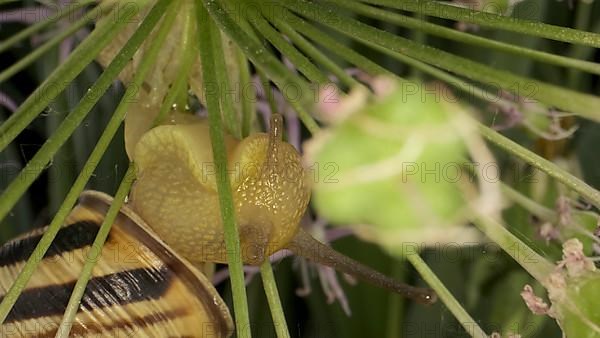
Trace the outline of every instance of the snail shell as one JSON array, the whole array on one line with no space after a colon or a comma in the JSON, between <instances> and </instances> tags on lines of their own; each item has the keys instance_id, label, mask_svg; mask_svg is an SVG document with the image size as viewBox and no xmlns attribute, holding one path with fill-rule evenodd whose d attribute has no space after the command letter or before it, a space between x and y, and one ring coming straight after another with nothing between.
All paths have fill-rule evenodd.
<instances>
[{"instance_id":1,"label":"snail shell","mask_svg":"<svg viewBox=\"0 0 600 338\"><path fill-rule=\"evenodd\" d=\"M127 207L123 207L117 217L92 273L70 334L77 337L98 336L126 337L133 336L164 337L172 336L201 337L226 337L232 334L233 324L229 311L217 292L205 276L153 234L144 221ZM105 214L112 200L108 195L96 192L83 192L79 203L72 211L3 324L0 328L1 337L43 337L55 335L75 284L84 264ZM0 247L0 288L3 294L9 289L43 234L46 228L33 231L17 238Z\"/></svg>"}]
</instances>

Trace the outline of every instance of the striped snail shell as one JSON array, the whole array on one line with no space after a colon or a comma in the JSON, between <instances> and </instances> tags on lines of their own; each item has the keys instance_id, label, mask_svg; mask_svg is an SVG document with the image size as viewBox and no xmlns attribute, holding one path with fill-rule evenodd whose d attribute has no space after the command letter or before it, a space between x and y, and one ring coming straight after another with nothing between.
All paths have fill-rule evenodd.
<instances>
[{"instance_id":1,"label":"striped snail shell","mask_svg":"<svg viewBox=\"0 0 600 338\"><path fill-rule=\"evenodd\" d=\"M125 205L117 217L92 273L70 333L74 337L100 336L121 337L141 336L154 337L227 337L233 332L233 324L228 309L213 286L204 275L169 247L150 230L144 221ZM1 337L54 337L58 329L69 299L112 198L102 193L89 191L81 195L80 202L72 211L36 270L0 329ZM44 228L30 232L7 243L0 248L0 288L3 294L9 289L42 236Z\"/></svg>"}]
</instances>

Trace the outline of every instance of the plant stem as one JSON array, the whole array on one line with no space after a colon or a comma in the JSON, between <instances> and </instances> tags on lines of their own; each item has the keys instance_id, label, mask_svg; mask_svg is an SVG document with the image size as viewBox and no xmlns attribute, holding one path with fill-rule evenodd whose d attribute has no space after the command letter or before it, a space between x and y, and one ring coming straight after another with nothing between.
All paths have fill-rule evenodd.
<instances>
[{"instance_id":1,"label":"plant stem","mask_svg":"<svg viewBox=\"0 0 600 338\"><path fill-rule=\"evenodd\" d=\"M251 332L240 245L239 233L236 222L231 187L227 171L227 153L225 147L221 115L219 94L209 90L204 86L206 105L208 109L209 131L212 147L213 157L216 168L217 187L219 198L219 202L224 231L233 297L235 318L238 337L251 338ZM212 46L212 38L211 29L216 29L215 24L207 12L208 4L204 4L206 8L196 1L196 7L199 42L200 46ZM205 83L216 83L215 64L213 50L208 48L200 48L203 75Z\"/></svg>"},{"instance_id":2,"label":"plant stem","mask_svg":"<svg viewBox=\"0 0 600 338\"><path fill-rule=\"evenodd\" d=\"M296 15L286 9L283 9L283 15L291 26L299 32L311 39L338 56L342 58L373 76L378 75L386 75L395 77L400 79L397 75L384 68L352 49L342 44L307 22L301 19Z\"/></svg>"},{"instance_id":3,"label":"plant stem","mask_svg":"<svg viewBox=\"0 0 600 338\"><path fill-rule=\"evenodd\" d=\"M223 1L211 0L203 0L205 7L216 23L240 48L259 70L263 71L268 77L274 81L278 88L285 90L291 88L296 89L300 94L296 100L288 100L294 107L306 107L309 109L313 107L314 103L312 99L312 95L306 95L312 92L306 82L286 68L280 61L255 39L254 39L237 24L231 17L238 15L243 17L249 13L232 13L225 10L220 3ZM306 111L305 109L297 110L301 119L308 129L312 131L318 130L318 125Z\"/></svg>"},{"instance_id":4,"label":"plant stem","mask_svg":"<svg viewBox=\"0 0 600 338\"><path fill-rule=\"evenodd\" d=\"M207 10L218 26L223 31L232 39L236 42L241 49L252 62L266 74L281 88L286 88L286 86L294 86L299 87L304 92L308 92L308 84L296 76L283 65L274 55L270 53L257 41L251 38L249 34L241 29L239 25L231 18L237 15L243 15L248 13L229 13L222 8L221 1L202 0ZM300 100L307 106L310 106L310 98L304 94Z\"/></svg>"},{"instance_id":5,"label":"plant stem","mask_svg":"<svg viewBox=\"0 0 600 338\"><path fill-rule=\"evenodd\" d=\"M215 28L211 30L212 36L212 45L217 78L216 87L219 94L224 122L227 131L236 138L241 139L242 135L241 124L237 117L233 102L228 94L234 89L235 83L231 83L227 68L225 61L226 57L230 58L235 56L231 55L226 56L222 44L222 38L220 30Z\"/></svg>"},{"instance_id":6,"label":"plant stem","mask_svg":"<svg viewBox=\"0 0 600 338\"><path fill-rule=\"evenodd\" d=\"M256 74L257 72L263 91L268 103L269 107L271 113L279 113L277 105L273 94L274 92L268 77L264 72L257 68ZM255 28L250 25L248 21L244 19L239 21L242 28L249 32L251 38L257 42L261 43L265 48L267 50L272 53L270 46L266 40L259 37L257 33Z\"/></svg>"},{"instance_id":7,"label":"plant stem","mask_svg":"<svg viewBox=\"0 0 600 338\"><path fill-rule=\"evenodd\" d=\"M474 221L475 225L489 238L502 248L506 252L530 274L541 283L544 284L548 276L554 269L554 265L541 256L515 236L502 225L496 221L485 215L478 215Z\"/></svg>"},{"instance_id":8,"label":"plant stem","mask_svg":"<svg viewBox=\"0 0 600 338\"><path fill-rule=\"evenodd\" d=\"M75 285L56 335L57 338L67 338L73 324L80 305L81 299L84 293L98 258L102 256L102 249L114 222L134 181L136 169L134 163L130 163L127 171L106 214L91 248L78 279Z\"/></svg>"},{"instance_id":9,"label":"plant stem","mask_svg":"<svg viewBox=\"0 0 600 338\"><path fill-rule=\"evenodd\" d=\"M404 298L397 294L391 294L388 298L387 310L388 314L386 319L387 323L386 328L386 338L394 338L401 337L402 328L403 322L398 318L404 318L405 313L404 308L405 302ZM405 278L404 274L405 270L406 262L403 258L398 258L393 260L392 261L392 266L391 277L398 280L404 280Z\"/></svg>"},{"instance_id":10,"label":"plant stem","mask_svg":"<svg viewBox=\"0 0 600 338\"><path fill-rule=\"evenodd\" d=\"M256 107L254 103L256 99L256 94L254 86L249 86L248 92L244 90L241 96L241 111L242 115L241 120L241 134L242 138L247 137L250 133L253 121L256 114ZM239 47L235 46L236 56L240 72L240 85L250 84L251 78L248 60Z\"/></svg>"},{"instance_id":11,"label":"plant stem","mask_svg":"<svg viewBox=\"0 0 600 338\"><path fill-rule=\"evenodd\" d=\"M510 153L520 158L531 165L552 177L571 189L577 192L589 202L600 209L600 192L581 180L577 178L555 164L547 160L507 138L483 124L479 123L479 131L485 138Z\"/></svg>"},{"instance_id":12,"label":"plant stem","mask_svg":"<svg viewBox=\"0 0 600 338\"><path fill-rule=\"evenodd\" d=\"M197 55L196 41L197 43L195 16L192 10L189 2L180 2L184 10L179 13L184 13L183 18L179 18L183 20L182 29L182 35L180 40L181 54L181 58L179 66L177 70L177 75L169 88L157 115L153 122L152 127L159 125L165 118L168 112L173 109L173 105L183 92L187 96L187 88L190 71Z\"/></svg>"},{"instance_id":13,"label":"plant stem","mask_svg":"<svg viewBox=\"0 0 600 338\"><path fill-rule=\"evenodd\" d=\"M41 30L57 22L63 18L68 15L72 15L78 10L88 5L97 2L94 0L81 0L69 6L68 10L65 8L61 8L58 14L47 19L39 22L28 27L20 31L16 34L5 40L0 43L0 54L17 43L23 40ZM91 10L85 15L93 14ZM98 6L102 8L102 5ZM115 4L113 3L111 6ZM93 15L90 17L94 17Z\"/></svg>"},{"instance_id":14,"label":"plant stem","mask_svg":"<svg viewBox=\"0 0 600 338\"><path fill-rule=\"evenodd\" d=\"M458 89L471 96L490 103L507 109L513 106L514 104L498 95L485 90L456 76L444 70L430 65L419 60L400 53L396 52L363 40L364 44L389 56L414 68L424 73L428 74L441 80L447 84Z\"/></svg>"},{"instance_id":15,"label":"plant stem","mask_svg":"<svg viewBox=\"0 0 600 338\"><path fill-rule=\"evenodd\" d=\"M494 68L429 46L425 46L370 26L357 20L342 16L336 16L336 20L323 20L324 16L318 13L335 13L337 8L312 2L285 0L278 0L282 5L307 17L331 28L354 39L366 43L373 43L385 48L408 56L476 81L503 88L519 96L530 97L563 110L572 112L596 121L600 121L600 98L590 95L577 92Z\"/></svg>"},{"instance_id":16,"label":"plant stem","mask_svg":"<svg viewBox=\"0 0 600 338\"><path fill-rule=\"evenodd\" d=\"M102 6L96 6L90 13L60 32L42 45L36 48L18 61L0 73L0 84L23 69L25 68L51 49L56 46L69 36L74 34L84 26L96 15L101 12Z\"/></svg>"},{"instance_id":17,"label":"plant stem","mask_svg":"<svg viewBox=\"0 0 600 338\"><path fill-rule=\"evenodd\" d=\"M48 106L48 105L99 53L102 49L114 39L115 35L121 31L125 25L127 25L135 13L125 10L122 16L116 14L119 9L117 5L109 15L119 18L111 24L107 23L96 27L92 32L75 50L64 63L59 66L23 103L16 112L9 117L0 127L0 151L2 151L22 130L26 128L41 111Z\"/></svg>"},{"instance_id":18,"label":"plant stem","mask_svg":"<svg viewBox=\"0 0 600 338\"><path fill-rule=\"evenodd\" d=\"M284 39L281 33L275 30L267 20L262 15L255 15L249 20L265 38L286 57L292 62L293 65L313 83L322 84L328 83L329 81L326 75L305 56L301 53L292 45ZM268 15L267 10L262 5L261 8L263 15ZM274 21L274 18L269 17L269 21Z\"/></svg>"},{"instance_id":19,"label":"plant stem","mask_svg":"<svg viewBox=\"0 0 600 338\"><path fill-rule=\"evenodd\" d=\"M341 80L339 81L350 88L358 87L363 85L345 72L342 68L320 51L310 42L297 32L285 21L276 16L273 19L272 23L282 32L295 44L305 52L310 57L322 64Z\"/></svg>"},{"instance_id":20,"label":"plant stem","mask_svg":"<svg viewBox=\"0 0 600 338\"><path fill-rule=\"evenodd\" d=\"M427 31L420 29L412 29L411 35L411 39L416 42L422 45L426 44L427 40ZM417 22L421 23L426 26L431 25L428 21L428 17L420 13L412 13L416 17L414 18L407 16L404 17L410 22ZM423 80L422 72L418 69L410 69L411 78L412 77L418 80ZM396 24L400 26L400 23L395 23L390 21L386 21L390 24ZM365 5L361 5L365 7L370 7ZM385 22L385 20L381 20Z\"/></svg>"},{"instance_id":21,"label":"plant stem","mask_svg":"<svg viewBox=\"0 0 600 338\"><path fill-rule=\"evenodd\" d=\"M313 135L319 132L320 128L311 116L301 104L297 101L292 99L286 98L288 102L297 113L299 118L303 123L310 133Z\"/></svg>"},{"instance_id":22,"label":"plant stem","mask_svg":"<svg viewBox=\"0 0 600 338\"><path fill-rule=\"evenodd\" d=\"M130 98L135 97L137 92L150 68L155 62L160 47L172 25L176 16L176 12L170 7L156 37L142 62L136 71L132 83L128 88L92 152L79 175L71 187L67 195L53 219L13 284L8 291L0 304L0 324L3 323L19 296L21 292L28 282L40 261L39 257L43 257L52 243L60 228L84 187L96 168L123 120L128 107L131 102Z\"/></svg>"},{"instance_id":23,"label":"plant stem","mask_svg":"<svg viewBox=\"0 0 600 338\"><path fill-rule=\"evenodd\" d=\"M27 189L46 167L58 150L72 134L107 89L139 48L163 14L169 3L165 0L160 0L144 20L140 26L127 42L98 79L92 86L69 115L63 121L53 134L27 164L19 174L4 191L0 199L0 220L3 219Z\"/></svg>"},{"instance_id":24,"label":"plant stem","mask_svg":"<svg viewBox=\"0 0 600 338\"><path fill-rule=\"evenodd\" d=\"M259 78L261 82L269 107L270 111L272 114L277 113L279 113L277 103L275 102L275 98L273 94L273 89L269 80L267 76L262 71L258 71Z\"/></svg>"},{"instance_id":25,"label":"plant stem","mask_svg":"<svg viewBox=\"0 0 600 338\"><path fill-rule=\"evenodd\" d=\"M385 6L411 12L416 12L430 16L449 19L462 22L474 23L481 26L510 31L570 43L586 45L598 48L600 47L600 35L584 31L526 20L463 8L434 1L424 0L361 0L367 3Z\"/></svg>"},{"instance_id":26,"label":"plant stem","mask_svg":"<svg viewBox=\"0 0 600 338\"><path fill-rule=\"evenodd\" d=\"M502 182L500 182L500 187L504 195L534 215L541 219L554 222L558 215L555 211L544 206L540 204L516 190L509 185Z\"/></svg>"},{"instance_id":27,"label":"plant stem","mask_svg":"<svg viewBox=\"0 0 600 338\"><path fill-rule=\"evenodd\" d=\"M589 29L590 21L592 14L593 3L584 1L581 1L576 4L576 11L574 28L584 31ZM595 49L587 46L571 46L568 55L573 58L588 59ZM569 69L567 76L567 87L578 90L581 85L581 81L580 81L582 73L576 69Z\"/></svg>"},{"instance_id":28,"label":"plant stem","mask_svg":"<svg viewBox=\"0 0 600 338\"><path fill-rule=\"evenodd\" d=\"M278 338L289 338L290 336L285 316L280 299L275 279L270 261L267 259L261 264L260 269L264 289L267 297L276 333Z\"/></svg>"},{"instance_id":29,"label":"plant stem","mask_svg":"<svg viewBox=\"0 0 600 338\"><path fill-rule=\"evenodd\" d=\"M535 60L565 67L572 69L586 71L595 74L600 74L600 65L596 63L535 50L516 45L494 40L463 32L422 20L399 14L390 11L369 6L364 4L339 0L329 0L327 1L361 14L387 22L393 23L406 28L424 32L463 43L469 44L484 48L489 48L521 56L528 57Z\"/></svg>"},{"instance_id":30,"label":"plant stem","mask_svg":"<svg viewBox=\"0 0 600 338\"><path fill-rule=\"evenodd\" d=\"M557 212L544 206L533 200L519 191L518 191L509 185L501 181L498 181L502 194L513 202L517 204L532 214L543 220L546 220L551 222L555 222L557 217ZM473 166L468 165L463 168L468 171L472 175L477 175L478 173ZM468 163L469 159L463 158L463 163Z\"/></svg>"},{"instance_id":31,"label":"plant stem","mask_svg":"<svg viewBox=\"0 0 600 338\"><path fill-rule=\"evenodd\" d=\"M406 258L414 267L432 289L434 289L439 297L467 332L473 337L482 338L486 338L488 337L485 332L481 329L477 323L466 311L454 296L450 292L423 260L416 251L409 253L404 253Z\"/></svg>"}]
</instances>

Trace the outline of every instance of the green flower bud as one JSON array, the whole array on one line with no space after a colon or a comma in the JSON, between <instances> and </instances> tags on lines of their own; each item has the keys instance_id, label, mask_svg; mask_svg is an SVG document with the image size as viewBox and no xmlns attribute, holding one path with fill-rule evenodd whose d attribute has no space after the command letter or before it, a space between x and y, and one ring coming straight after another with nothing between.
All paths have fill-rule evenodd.
<instances>
[{"instance_id":1,"label":"green flower bud","mask_svg":"<svg viewBox=\"0 0 600 338\"><path fill-rule=\"evenodd\" d=\"M395 246L406 241L428 244L453 241L472 242L478 239L477 231L465 225L465 212L468 202L466 192L473 191L469 176L462 168L466 157L465 135L473 130L464 115L464 110L447 93L411 82L395 83L395 88L382 97L347 116L342 112L344 118L335 125L325 130L306 145L308 165L332 170L324 175L315 175L313 202L319 213L334 223L351 224L359 235L386 246Z\"/></svg>"}]
</instances>

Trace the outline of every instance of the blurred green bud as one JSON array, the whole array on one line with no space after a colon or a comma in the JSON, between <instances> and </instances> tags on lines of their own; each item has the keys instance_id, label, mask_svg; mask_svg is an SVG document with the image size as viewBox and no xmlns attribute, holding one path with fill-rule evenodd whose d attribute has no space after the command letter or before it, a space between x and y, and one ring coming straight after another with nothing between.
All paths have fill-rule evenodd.
<instances>
[{"instance_id":1,"label":"blurred green bud","mask_svg":"<svg viewBox=\"0 0 600 338\"><path fill-rule=\"evenodd\" d=\"M340 99L338 112L328 104L327 120L335 124L321 132L305 145L305 164L314 170L313 204L319 213L333 223L351 225L358 235L388 247L395 247L404 242L413 242L427 244L455 242L476 242L479 238L477 231L465 225L470 193L474 191L470 176L462 169L468 155L464 140L465 135L471 135L474 130L462 107L458 105L447 89L379 78L374 82L375 93L382 93L370 101L355 98L365 96L363 91L354 92L346 99ZM348 107L348 102L366 102L362 107Z\"/></svg>"}]
</instances>

